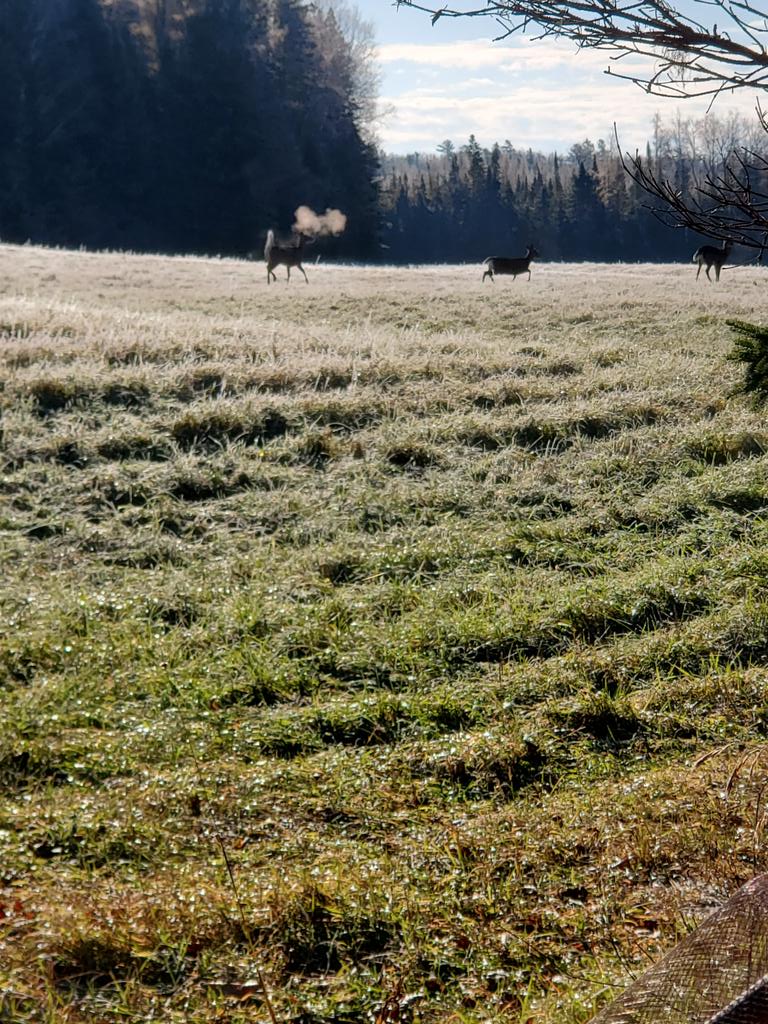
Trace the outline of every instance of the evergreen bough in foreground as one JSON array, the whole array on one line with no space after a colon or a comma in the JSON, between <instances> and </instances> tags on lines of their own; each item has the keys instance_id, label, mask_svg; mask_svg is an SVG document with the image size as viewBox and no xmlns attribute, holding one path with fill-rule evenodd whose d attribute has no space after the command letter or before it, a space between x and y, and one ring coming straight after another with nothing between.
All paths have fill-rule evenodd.
<instances>
[{"instance_id":1,"label":"evergreen bough in foreground","mask_svg":"<svg viewBox=\"0 0 768 1024\"><path fill-rule=\"evenodd\" d=\"M764 327L739 320L728 320L728 324L736 333L733 350L729 353L728 359L745 364L745 373L743 381L734 389L734 394L750 395L755 406L762 407L768 400L768 327Z\"/></svg>"}]
</instances>

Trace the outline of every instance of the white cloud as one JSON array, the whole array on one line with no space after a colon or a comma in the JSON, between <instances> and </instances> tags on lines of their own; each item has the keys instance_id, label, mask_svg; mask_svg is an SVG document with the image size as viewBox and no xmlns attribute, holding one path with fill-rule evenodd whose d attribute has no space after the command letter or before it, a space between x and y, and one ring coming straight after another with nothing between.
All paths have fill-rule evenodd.
<instances>
[{"instance_id":1,"label":"white cloud","mask_svg":"<svg viewBox=\"0 0 768 1024\"><path fill-rule=\"evenodd\" d=\"M380 47L386 70L384 99L396 112L380 130L385 149L432 151L442 139L449 138L461 143L473 132L482 144L509 139L517 146L566 151L575 141L608 137L616 120L623 146L631 150L644 147L655 112L671 119L679 107L683 117L700 117L707 111L708 99L675 102L651 96L633 84L601 74L610 63L603 52L574 49L573 44L520 38L511 43L493 44L489 39L441 43L398 43ZM754 98L745 92L723 98L715 108L721 113L734 108L749 116L754 115ZM622 61L619 69L624 75L634 69L628 61ZM411 71L406 77L399 73L405 67Z\"/></svg>"},{"instance_id":2,"label":"white cloud","mask_svg":"<svg viewBox=\"0 0 768 1024\"><path fill-rule=\"evenodd\" d=\"M436 43L390 43L378 47L378 58L382 64L415 64L422 67L435 66L454 71L458 70L491 68L520 73L566 69L578 64L581 68L603 71L610 63L605 54L597 50L579 49L573 43L555 40L540 40L519 36L512 40L496 42L489 38ZM634 66L648 66L648 61L641 62L638 57ZM622 62L622 68L630 68L628 59Z\"/></svg>"},{"instance_id":3,"label":"white cloud","mask_svg":"<svg viewBox=\"0 0 768 1024\"><path fill-rule=\"evenodd\" d=\"M489 39L442 43L391 43L378 47L378 58L381 63L388 64L399 62L414 63L420 65L436 65L448 68L475 68L497 66L507 60L508 56L503 48L495 47Z\"/></svg>"}]
</instances>

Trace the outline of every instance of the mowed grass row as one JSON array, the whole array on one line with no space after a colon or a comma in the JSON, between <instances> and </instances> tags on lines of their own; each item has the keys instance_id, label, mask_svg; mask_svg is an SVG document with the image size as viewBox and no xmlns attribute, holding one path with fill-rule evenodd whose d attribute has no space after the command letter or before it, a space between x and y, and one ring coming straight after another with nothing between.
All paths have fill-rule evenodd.
<instances>
[{"instance_id":1,"label":"mowed grass row","mask_svg":"<svg viewBox=\"0 0 768 1024\"><path fill-rule=\"evenodd\" d=\"M740 267L711 287L683 267L540 265L529 282L481 284L479 268L308 268L310 285L265 285L261 264L0 248L0 560L0 1012L13 1020L265 1021L271 1007L280 1021L583 1021L706 909L765 865L762 802L768 638L768 431L762 415L730 395L740 370L727 360L730 317L761 321L766 314L762 272Z\"/></svg>"}]
</instances>

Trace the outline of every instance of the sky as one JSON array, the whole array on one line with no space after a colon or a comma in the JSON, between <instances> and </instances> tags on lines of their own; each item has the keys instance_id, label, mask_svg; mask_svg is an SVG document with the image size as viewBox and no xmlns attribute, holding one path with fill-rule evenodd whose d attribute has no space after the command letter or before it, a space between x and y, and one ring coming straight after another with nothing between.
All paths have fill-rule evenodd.
<instances>
[{"instance_id":1,"label":"sky","mask_svg":"<svg viewBox=\"0 0 768 1024\"><path fill-rule=\"evenodd\" d=\"M644 149L655 112L665 120L672 120L679 111L683 117L701 117L707 109L708 100L688 100L684 102L650 96L637 86L604 73L610 62L606 51L578 50L572 42L517 36L497 43L492 40L499 26L491 19L441 19L432 27L429 15L396 5L389 0L354 0L362 16L374 25L382 74L381 103L391 111L377 131L384 149L389 153L433 152L445 138L462 145L472 132L483 147L508 140L517 148L566 153L575 142L611 140L615 121L623 150ZM735 109L752 118L756 99L746 92L718 99L713 111L723 115ZM627 60L621 62L621 70L630 69Z\"/></svg>"}]
</instances>

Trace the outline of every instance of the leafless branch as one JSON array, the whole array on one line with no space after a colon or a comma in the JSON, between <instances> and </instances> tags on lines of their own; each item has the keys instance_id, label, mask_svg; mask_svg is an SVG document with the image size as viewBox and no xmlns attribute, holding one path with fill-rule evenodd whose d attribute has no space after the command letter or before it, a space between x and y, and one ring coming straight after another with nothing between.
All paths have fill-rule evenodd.
<instances>
[{"instance_id":1,"label":"leafless branch","mask_svg":"<svg viewBox=\"0 0 768 1024\"><path fill-rule=\"evenodd\" d=\"M621 158L624 169L633 182L645 191L650 201L646 205L657 218L669 226L686 227L714 238L732 241L763 253L768 235L768 158L763 154L742 149L733 151L720 170L706 172L701 180L696 180L686 195L653 165L653 160L644 159L638 154L622 153Z\"/></svg>"},{"instance_id":2,"label":"leafless branch","mask_svg":"<svg viewBox=\"0 0 768 1024\"><path fill-rule=\"evenodd\" d=\"M434 23L445 17L490 17L502 26L501 40L515 33L537 31L538 37L551 36L570 39L582 48L604 49L648 59L649 67L622 75L656 95L679 98L712 95L719 91L743 88L768 89L768 11L750 3L731 0L693 0L682 13L665 0L490 0L481 6L431 7L417 0L400 0L400 4L431 14ZM703 8L709 17L699 20L688 9Z\"/></svg>"}]
</instances>

